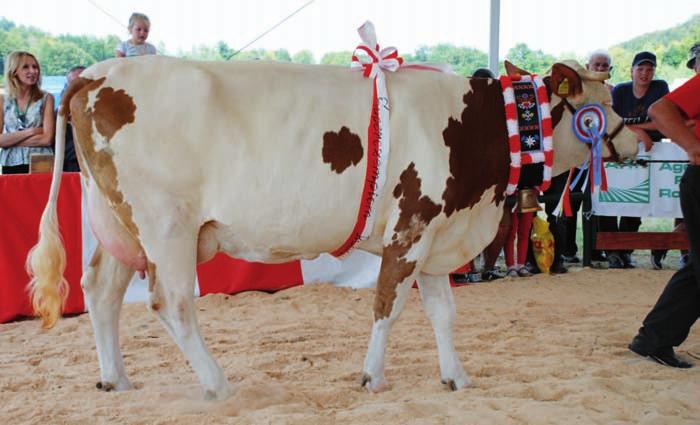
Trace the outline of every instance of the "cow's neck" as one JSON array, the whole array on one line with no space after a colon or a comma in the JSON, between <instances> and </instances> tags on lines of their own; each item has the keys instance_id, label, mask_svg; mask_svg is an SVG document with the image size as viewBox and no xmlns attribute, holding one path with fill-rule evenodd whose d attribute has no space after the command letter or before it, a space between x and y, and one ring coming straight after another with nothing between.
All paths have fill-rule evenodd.
<instances>
[{"instance_id":1,"label":"cow's neck","mask_svg":"<svg viewBox=\"0 0 700 425\"><path fill-rule=\"evenodd\" d=\"M575 112L575 109L566 98L560 98L556 96L550 94L550 98L551 100L550 104L554 105L551 111L552 119L552 124L554 131L562 119L565 108L572 116Z\"/></svg>"}]
</instances>

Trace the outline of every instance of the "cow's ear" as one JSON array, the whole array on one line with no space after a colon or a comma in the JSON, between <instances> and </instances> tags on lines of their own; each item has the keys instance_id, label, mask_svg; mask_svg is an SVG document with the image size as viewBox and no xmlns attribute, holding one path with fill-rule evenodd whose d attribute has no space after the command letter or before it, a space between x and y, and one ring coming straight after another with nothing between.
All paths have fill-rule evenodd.
<instances>
[{"instance_id":1,"label":"cow's ear","mask_svg":"<svg viewBox=\"0 0 700 425\"><path fill-rule=\"evenodd\" d=\"M530 73L526 71L519 68L507 60L504 61L504 65L506 72L506 74L510 77L514 77L520 75L530 75Z\"/></svg>"},{"instance_id":2,"label":"cow's ear","mask_svg":"<svg viewBox=\"0 0 700 425\"><path fill-rule=\"evenodd\" d=\"M548 91L550 92L552 91L551 80L551 76L545 76L543 79L543 81Z\"/></svg>"},{"instance_id":3,"label":"cow's ear","mask_svg":"<svg viewBox=\"0 0 700 425\"><path fill-rule=\"evenodd\" d=\"M562 63L555 63L552 67L551 77L549 85L552 91L552 93L562 98L579 95L583 92L581 76L572 68Z\"/></svg>"},{"instance_id":4,"label":"cow's ear","mask_svg":"<svg viewBox=\"0 0 700 425\"><path fill-rule=\"evenodd\" d=\"M547 91L548 97L551 99L552 94L553 90L551 80L551 76L545 76L543 79L543 81Z\"/></svg>"}]
</instances>

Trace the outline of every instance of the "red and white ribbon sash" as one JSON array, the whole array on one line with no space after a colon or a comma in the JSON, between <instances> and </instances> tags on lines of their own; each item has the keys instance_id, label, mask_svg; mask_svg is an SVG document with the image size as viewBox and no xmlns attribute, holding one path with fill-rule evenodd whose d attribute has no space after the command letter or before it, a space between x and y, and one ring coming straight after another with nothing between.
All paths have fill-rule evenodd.
<instances>
[{"instance_id":1,"label":"red and white ribbon sash","mask_svg":"<svg viewBox=\"0 0 700 425\"><path fill-rule=\"evenodd\" d=\"M543 183L538 189L543 192L548 189L551 183L553 158L552 124L549 101L545 85L541 77L534 75L523 75L514 77L502 76L500 78L503 93L509 142L510 158L510 170L506 194L510 195L516 192L522 166L537 163L544 163L543 170ZM514 90L512 84L512 80L532 82L536 89L536 95L540 113L540 129L542 137L542 151L521 152L521 145L516 102Z\"/></svg>"},{"instance_id":2,"label":"red and white ribbon sash","mask_svg":"<svg viewBox=\"0 0 700 425\"><path fill-rule=\"evenodd\" d=\"M390 105L384 71L395 72L400 68L454 73L449 65L441 64L415 63L405 64L395 47L388 47L381 50L377 41L374 26L370 21L366 21L358 30L362 43L357 46L352 56L351 69L362 71L364 77L373 79L373 91L371 115L368 130L368 155L366 176L355 226L346 241L331 253L333 256L340 257L346 254L361 241L368 239L372 233L377 213L377 207L376 202L383 190L386 180L390 147Z\"/></svg>"},{"instance_id":3,"label":"red and white ribbon sash","mask_svg":"<svg viewBox=\"0 0 700 425\"><path fill-rule=\"evenodd\" d=\"M390 106L385 78L383 70L395 72L404 61L398 54L396 48L390 47L380 50L376 40L376 35L373 24L367 20L358 30L362 42L356 49L352 56L351 69L362 70L364 78L373 78L373 92L371 114L368 129L368 155L366 175L356 222L355 226L346 241L330 254L337 257L343 256L358 243L369 238L372 232L377 213L376 201L381 194L386 181L390 143L390 130L389 126ZM358 56L358 52L363 52L367 55L361 60Z\"/></svg>"}]
</instances>

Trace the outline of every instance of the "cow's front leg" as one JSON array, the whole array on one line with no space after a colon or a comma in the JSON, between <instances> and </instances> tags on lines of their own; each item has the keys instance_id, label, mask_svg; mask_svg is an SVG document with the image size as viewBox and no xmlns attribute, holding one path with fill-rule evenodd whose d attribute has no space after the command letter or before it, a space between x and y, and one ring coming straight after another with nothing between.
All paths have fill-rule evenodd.
<instances>
[{"instance_id":1,"label":"cow's front leg","mask_svg":"<svg viewBox=\"0 0 700 425\"><path fill-rule=\"evenodd\" d=\"M151 250L147 250L149 258L148 269L150 300L149 308L156 313L158 318L177 344L191 365L204 389L206 399L219 400L227 398L231 393L229 384L221 368L211 354L201 336L196 314L193 296L195 278L196 252L194 239L186 244L187 236L176 237L169 235L168 242L155 245Z\"/></svg>"},{"instance_id":2,"label":"cow's front leg","mask_svg":"<svg viewBox=\"0 0 700 425\"><path fill-rule=\"evenodd\" d=\"M410 232L399 234L394 233L386 242L382 256L382 262L376 288L373 312L374 322L364 365L362 384L369 392L381 392L389 387L385 377L385 354L390 331L394 322L399 316L403 309L418 272L418 261L413 258L423 258L423 252L427 243L427 238L423 237L421 242L414 245L413 242L421 241L421 236L416 236L422 229L412 229L417 231L410 239L405 238Z\"/></svg>"},{"instance_id":3,"label":"cow's front leg","mask_svg":"<svg viewBox=\"0 0 700 425\"><path fill-rule=\"evenodd\" d=\"M96 387L104 391L117 390L127 390L132 388L126 375L121 351L119 345L119 318L125 292L128 285L135 271L118 261L98 244L89 265L82 277L81 284L86 299L95 337L96 347L101 373L101 378Z\"/></svg>"},{"instance_id":4,"label":"cow's front leg","mask_svg":"<svg viewBox=\"0 0 700 425\"><path fill-rule=\"evenodd\" d=\"M456 314L452 290L447 275L441 276L436 276L420 273L418 281L424 309L433 327L437 344L442 382L452 390L456 390L470 385L470 381L464 371L455 349L453 339L453 324Z\"/></svg>"},{"instance_id":5,"label":"cow's front leg","mask_svg":"<svg viewBox=\"0 0 700 425\"><path fill-rule=\"evenodd\" d=\"M378 279L374 307L374 323L365 362L362 383L371 393L386 389L388 385L384 376L385 364L385 353L391 326L400 314L405 304L410 289L424 262L431 244L435 226L431 226L431 221L441 213L441 206L431 200L430 196L421 194L421 180L415 165L412 161L401 174L392 194L396 201L383 236L382 262Z\"/></svg>"},{"instance_id":6,"label":"cow's front leg","mask_svg":"<svg viewBox=\"0 0 700 425\"><path fill-rule=\"evenodd\" d=\"M390 330L394 322L398 317L403 309L413 283L413 277L406 278L399 282L382 279L384 266L382 265L375 295L374 312L374 322L366 356L361 384L369 391L375 393L388 389L388 383L385 377L385 354Z\"/></svg>"}]
</instances>

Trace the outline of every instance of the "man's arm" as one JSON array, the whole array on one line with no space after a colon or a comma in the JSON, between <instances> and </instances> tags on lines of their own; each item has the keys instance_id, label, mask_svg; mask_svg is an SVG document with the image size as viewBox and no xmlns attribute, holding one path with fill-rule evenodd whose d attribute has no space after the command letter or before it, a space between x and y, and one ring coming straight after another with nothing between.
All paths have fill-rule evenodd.
<instances>
[{"instance_id":1,"label":"man's arm","mask_svg":"<svg viewBox=\"0 0 700 425\"><path fill-rule=\"evenodd\" d=\"M653 104L649 109L648 114L661 132L671 139L687 152L690 164L695 165L700 165L700 141L686 124L682 111L672 102L663 98Z\"/></svg>"},{"instance_id":2,"label":"man's arm","mask_svg":"<svg viewBox=\"0 0 700 425\"><path fill-rule=\"evenodd\" d=\"M648 122L637 124L630 124L629 123L628 128L632 128L633 127L638 129L647 130L660 130L657 126L653 121L648 121Z\"/></svg>"},{"instance_id":3,"label":"man's arm","mask_svg":"<svg viewBox=\"0 0 700 425\"><path fill-rule=\"evenodd\" d=\"M641 128L637 125L626 125L627 129L631 130L637 137L638 141L641 141L644 145L645 151L647 152L651 150L653 145L653 141L645 130Z\"/></svg>"}]
</instances>

